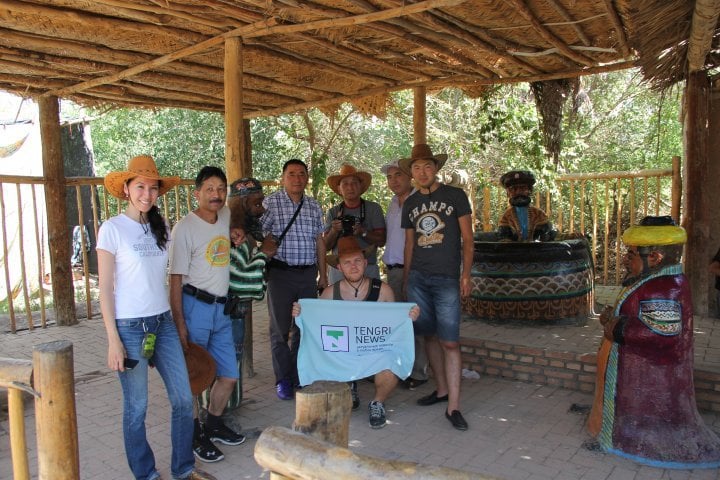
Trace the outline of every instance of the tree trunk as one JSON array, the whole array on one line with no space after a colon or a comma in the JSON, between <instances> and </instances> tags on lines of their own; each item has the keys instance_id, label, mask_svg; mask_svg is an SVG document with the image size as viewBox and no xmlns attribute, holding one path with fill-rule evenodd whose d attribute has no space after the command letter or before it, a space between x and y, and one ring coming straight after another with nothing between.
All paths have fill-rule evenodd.
<instances>
[{"instance_id":1,"label":"tree trunk","mask_svg":"<svg viewBox=\"0 0 720 480\"><path fill-rule=\"evenodd\" d=\"M343 382L318 381L296 393L296 416L293 425L293 430L308 434L321 440L343 447L348 446L350 415L352 403L348 384Z\"/></svg>"}]
</instances>

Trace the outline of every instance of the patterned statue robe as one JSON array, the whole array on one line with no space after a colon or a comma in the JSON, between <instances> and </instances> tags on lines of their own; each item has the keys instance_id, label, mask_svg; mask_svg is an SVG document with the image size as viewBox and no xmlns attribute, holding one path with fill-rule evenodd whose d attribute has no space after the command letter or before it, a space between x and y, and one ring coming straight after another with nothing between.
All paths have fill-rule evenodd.
<instances>
[{"instance_id":1,"label":"patterned statue robe","mask_svg":"<svg viewBox=\"0 0 720 480\"><path fill-rule=\"evenodd\" d=\"M504 213L500 220L498 228L498 234L500 239L516 241L551 240L550 236L552 229L545 212L536 207L530 206L527 207L527 223L526 234L523 235L522 223L514 206L510 206Z\"/></svg>"},{"instance_id":2,"label":"patterned statue robe","mask_svg":"<svg viewBox=\"0 0 720 480\"><path fill-rule=\"evenodd\" d=\"M621 319L613 330L613 342L604 337L598 355L598 365L595 398L588 423L589 432L597 438L603 450L649 465L667 468L711 468L720 466L720 440L704 423L697 410L693 380L693 315L689 285L680 265L669 265L639 280L621 292L613 313Z\"/></svg>"}]
</instances>

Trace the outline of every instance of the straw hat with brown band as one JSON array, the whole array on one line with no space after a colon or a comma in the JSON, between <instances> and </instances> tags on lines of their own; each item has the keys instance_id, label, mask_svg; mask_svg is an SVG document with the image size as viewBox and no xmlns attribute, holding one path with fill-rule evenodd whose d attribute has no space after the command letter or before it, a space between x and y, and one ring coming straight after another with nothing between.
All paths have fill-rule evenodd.
<instances>
[{"instance_id":1,"label":"straw hat with brown band","mask_svg":"<svg viewBox=\"0 0 720 480\"><path fill-rule=\"evenodd\" d=\"M372 176L367 172L357 170L355 167L347 164L343 164L338 174L328 177L327 182L328 186L338 195L342 196L338 188L340 183L344 178L354 176L360 181L360 196L367 191L371 184Z\"/></svg>"},{"instance_id":2,"label":"straw hat with brown band","mask_svg":"<svg viewBox=\"0 0 720 480\"><path fill-rule=\"evenodd\" d=\"M159 189L158 196L161 196L176 186L180 184L181 180L179 176L161 176L158 171L154 159L148 155L139 155L129 160L127 170L108 173L105 177L104 184L107 191L113 196L123 200L128 199L124 191L124 185L131 179L137 177L144 177L150 179L159 181Z\"/></svg>"}]
</instances>

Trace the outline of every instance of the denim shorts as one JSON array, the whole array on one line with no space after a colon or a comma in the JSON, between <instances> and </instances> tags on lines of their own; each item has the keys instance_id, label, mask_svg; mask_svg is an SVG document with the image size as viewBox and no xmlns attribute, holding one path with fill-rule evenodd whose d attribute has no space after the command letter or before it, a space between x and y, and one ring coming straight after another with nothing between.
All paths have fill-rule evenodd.
<instances>
[{"instance_id":1,"label":"denim shorts","mask_svg":"<svg viewBox=\"0 0 720 480\"><path fill-rule=\"evenodd\" d=\"M430 336L435 335L442 341L455 342L459 341L461 311L459 282L459 278L453 278L441 275L430 275L413 270L411 270L408 277L407 294L407 301L416 303L420 309L420 316L414 323L414 330L416 335Z\"/></svg>"},{"instance_id":2,"label":"denim shorts","mask_svg":"<svg viewBox=\"0 0 720 480\"><path fill-rule=\"evenodd\" d=\"M188 332L189 341L198 344L209 352L215 361L216 365L216 376L235 379L239 379L239 373L236 358L232 329L232 323L230 317L224 313L224 304L215 303L207 304L188 294L183 292L183 311Z\"/></svg>"}]
</instances>

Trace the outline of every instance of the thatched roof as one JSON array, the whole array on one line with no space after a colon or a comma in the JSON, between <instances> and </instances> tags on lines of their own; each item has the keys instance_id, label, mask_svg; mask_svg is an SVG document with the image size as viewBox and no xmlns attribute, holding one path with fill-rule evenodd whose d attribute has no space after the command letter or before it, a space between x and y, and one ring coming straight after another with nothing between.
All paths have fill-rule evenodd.
<instances>
[{"instance_id":1,"label":"thatched roof","mask_svg":"<svg viewBox=\"0 0 720 480\"><path fill-rule=\"evenodd\" d=\"M219 111L224 109L223 67L225 39L242 37L245 117L254 117L295 111L315 106L330 109L339 102L350 101L369 109L380 109L388 92L422 85L432 89L456 84L472 95L492 83L557 79L628 67L637 62L650 78L662 85L684 79L689 58L695 58L695 69L716 65L717 51L709 51L717 26L718 0L692 2L665 0L434 0L412 2L405 0L249 0L4 0L0 5L0 89L26 96L52 94L84 104L114 104L145 107L170 106Z\"/></svg>"}]
</instances>

